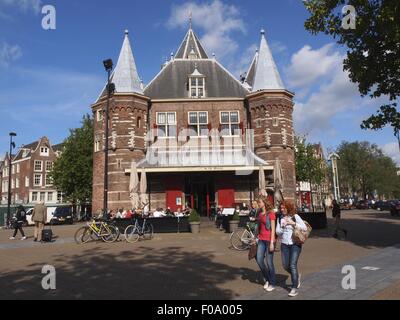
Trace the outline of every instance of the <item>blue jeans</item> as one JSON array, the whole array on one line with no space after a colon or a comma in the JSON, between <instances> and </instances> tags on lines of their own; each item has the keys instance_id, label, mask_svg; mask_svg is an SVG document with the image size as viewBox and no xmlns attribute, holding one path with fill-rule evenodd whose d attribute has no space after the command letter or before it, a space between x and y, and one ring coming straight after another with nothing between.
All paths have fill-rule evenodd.
<instances>
[{"instance_id":1,"label":"blue jeans","mask_svg":"<svg viewBox=\"0 0 400 320\"><path fill-rule=\"evenodd\" d=\"M283 268L289 273L291 274L292 283L292 287L293 289L297 289L299 285L299 281L298 262L300 255L302 251L302 247L298 245L288 245L282 244L281 247L281 251Z\"/></svg>"},{"instance_id":2,"label":"blue jeans","mask_svg":"<svg viewBox=\"0 0 400 320\"><path fill-rule=\"evenodd\" d=\"M274 252L271 253L269 250L270 242L260 240L258 243L257 255L256 260L260 268L265 281L268 281L270 285L275 286L276 284L276 277L274 263ZM265 263L267 260L267 264Z\"/></svg>"}]
</instances>

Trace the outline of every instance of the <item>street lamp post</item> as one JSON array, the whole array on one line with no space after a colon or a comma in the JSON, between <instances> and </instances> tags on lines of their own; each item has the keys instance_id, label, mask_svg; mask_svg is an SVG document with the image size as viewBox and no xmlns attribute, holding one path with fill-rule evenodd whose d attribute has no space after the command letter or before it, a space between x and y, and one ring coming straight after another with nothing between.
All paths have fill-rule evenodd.
<instances>
[{"instance_id":1,"label":"street lamp post","mask_svg":"<svg viewBox=\"0 0 400 320\"><path fill-rule=\"evenodd\" d=\"M335 200L340 201L340 191L339 178L337 161L340 160L340 156L338 154L334 153L332 153L329 157L331 161L332 165L333 174L334 194Z\"/></svg>"},{"instance_id":2,"label":"street lamp post","mask_svg":"<svg viewBox=\"0 0 400 320\"><path fill-rule=\"evenodd\" d=\"M108 59L102 62L107 72L108 79L107 77L107 100L105 114L105 141L104 152L105 156L104 167L104 202L103 206L104 210L103 217L107 219L108 213L108 168L109 158L108 160L109 152L109 117L110 99L115 89L115 85L111 83L111 75L113 67L113 61L110 59Z\"/></svg>"},{"instance_id":3,"label":"street lamp post","mask_svg":"<svg viewBox=\"0 0 400 320\"><path fill-rule=\"evenodd\" d=\"M12 132L9 134L10 138L10 144L9 155L8 184L7 213L7 226L8 226L11 219L11 190L12 168L12 152L15 147L15 142L13 142L13 137L16 137L17 135L16 133Z\"/></svg>"}]
</instances>

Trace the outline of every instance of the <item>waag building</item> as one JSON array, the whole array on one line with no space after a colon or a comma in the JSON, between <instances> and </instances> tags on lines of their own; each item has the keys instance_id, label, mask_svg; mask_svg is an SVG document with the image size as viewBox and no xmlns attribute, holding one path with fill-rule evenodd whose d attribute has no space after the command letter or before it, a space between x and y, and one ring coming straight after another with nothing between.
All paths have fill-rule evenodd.
<instances>
[{"instance_id":1,"label":"waag building","mask_svg":"<svg viewBox=\"0 0 400 320\"><path fill-rule=\"evenodd\" d=\"M273 196L274 182L274 170L279 166L283 180L284 198L294 200L296 192L293 124L294 94L287 90L282 81L266 38L265 31L261 31L261 43L245 76L239 79L230 73L218 60L215 55L209 56L193 29L190 27L179 47L150 83L144 85L140 78L127 30L117 63L110 79L115 85L115 91L110 100L109 134L108 191L109 209L131 208L130 174L133 162L137 168L139 178L146 172L147 192L151 210L169 208L174 211L189 206L198 210L201 215L209 215L212 206L232 207L242 203L247 203L259 195L259 182L260 170L265 174L265 191ZM91 107L94 115L94 151L93 212L101 212L103 208L105 131L107 93L105 88Z\"/></svg>"}]
</instances>

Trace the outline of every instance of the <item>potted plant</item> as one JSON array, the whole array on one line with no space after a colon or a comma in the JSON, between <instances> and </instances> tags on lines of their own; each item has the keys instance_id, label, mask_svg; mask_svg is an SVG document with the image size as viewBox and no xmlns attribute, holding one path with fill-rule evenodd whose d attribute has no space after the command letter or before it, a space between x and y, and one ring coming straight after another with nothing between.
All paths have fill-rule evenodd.
<instances>
[{"instance_id":1,"label":"potted plant","mask_svg":"<svg viewBox=\"0 0 400 320\"><path fill-rule=\"evenodd\" d=\"M230 233L232 233L236 231L238 229L240 221L240 216L238 211L236 210L232 218L229 222L229 227Z\"/></svg>"},{"instance_id":2,"label":"potted plant","mask_svg":"<svg viewBox=\"0 0 400 320\"><path fill-rule=\"evenodd\" d=\"M195 234L200 233L200 216L196 210L194 209L193 208L189 217L189 222L191 230L191 232Z\"/></svg>"}]
</instances>

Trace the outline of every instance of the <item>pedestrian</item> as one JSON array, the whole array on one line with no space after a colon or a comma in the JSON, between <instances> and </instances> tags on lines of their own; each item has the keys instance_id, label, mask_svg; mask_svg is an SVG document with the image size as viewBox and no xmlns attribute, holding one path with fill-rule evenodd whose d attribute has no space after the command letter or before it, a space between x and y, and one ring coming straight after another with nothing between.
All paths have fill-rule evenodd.
<instances>
[{"instance_id":1,"label":"pedestrian","mask_svg":"<svg viewBox=\"0 0 400 320\"><path fill-rule=\"evenodd\" d=\"M23 241L27 239L23 230L23 225L26 221L26 212L23 206L21 204L17 209L16 213L13 219L14 220L13 224L14 230L13 236L9 239L12 240L16 240L16 237L19 230L22 236L21 240Z\"/></svg>"},{"instance_id":2,"label":"pedestrian","mask_svg":"<svg viewBox=\"0 0 400 320\"><path fill-rule=\"evenodd\" d=\"M36 205L33 211L32 217L32 221L35 223L34 234L34 242L41 241L42 239L42 232L44 228L44 226L47 221L47 210L44 204L44 201L42 201Z\"/></svg>"},{"instance_id":3,"label":"pedestrian","mask_svg":"<svg viewBox=\"0 0 400 320\"><path fill-rule=\"evenodd\" d=\"M337 201L338 200L333 200L332 203L332 214L334 219L335 225L335 230L333 236L334 238L338 238L339 234L339 231L342 231L344 233L346 240L347 238L348 231L345 229L341 227L341 211L340 206Z\"/></svg>"},{"instance_id":4,"label":"pedestrian","mask_svg":"<svg viewBox=\"0 0 400 320\"><path fill-rule=\"evenodd\" d=\"M259 266L265 281L264 289L268 292L271 292L275 290L276 281L276 277L274 263L274 258L276 235L276 216L271 204L265 196L261 196L258 201L259 210L258 217L258 235L257 233L258 243L256 261Z\"/></svg>"},{"instance_id":5,"label":"pedestrian","mask_svg":"<svg viewBox=\"0 0 400 320\"><path fill-rule=\"evenodd\" d=\"M283 216L277 220L277 234L281 243L281 256L283 268L291 275L292 284L290 294L289 292L289 297L296 297L298 294L298 290L301 285L301 276L298 271L298 263L302 250L302 245L294 243L292 238L294 229L299 229L302 231L307 231L307 227L306 225L299 215L296 214L296 210L294 204L288 201L286 201L280 205L280 210Z\"/></svg>"}]
</instances>

